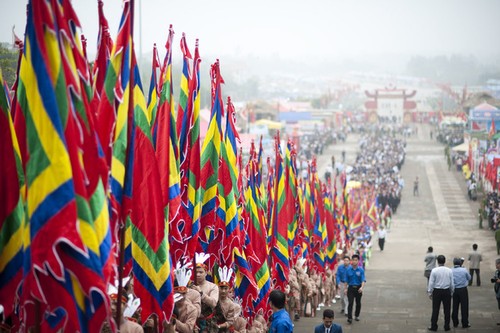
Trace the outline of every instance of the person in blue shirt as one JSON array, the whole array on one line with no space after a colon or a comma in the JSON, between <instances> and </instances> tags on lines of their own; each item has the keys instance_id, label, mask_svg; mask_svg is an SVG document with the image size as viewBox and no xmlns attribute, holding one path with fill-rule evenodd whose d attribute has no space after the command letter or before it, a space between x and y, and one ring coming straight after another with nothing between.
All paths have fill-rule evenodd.
<instances>
[{"instance_id":1,"label":"person in blue shirt","mask_svg":"<svg viewBox=\"0 0 500 333\"><path fill-rule=\"evenodd\" d=\"M273 313L270 317L271 325L270 323L269 333L293 333L293 325L288 313L285 309L286 296L285 293L279 290L272 290L269 295L269 301L271 309Z\"/></svg>"},{"instance_id":2,"label":"person in blue shirt","mask_svg":"<svg viewBox=\"0 0 500 333\"><path fill-rule=\"evenodd\" d=\"M359 260L359 254L353 254L351 261L351 266L347 268L346 275L346 281L345 286L348 299L348 323L351 324L353 316L352 315L353 304L354 300L356 301L355 316L355 320L359 322L359 317L361 309L361 299L364 286L366 282L364 270L358 266Z\"/></svg>"},{"instance_id":3,"label":"person in blue shirt","mask_svg":"<svg viewBox=\"0 0 500 333\"><path fill-rule=\"evenodd\" d=\"M350 257L346 255L343 258L343 265L338 265L336 276L337 289L340 290L339 295L341 298L341 303L342 307L341 309L341 313L345 313L347 316L348 308L347 310L348 302L347 293L345 293L345 284L347 280L346 275L347 268L350 266Z\"/></svg>"},{"instance_id":4,"label":"person in blue shirt","mask_svg":"<svg viewBox=\"0 0 500 333\"><path fill-rule=\"evenodd\" d=\"M452 296L452 312L451 316L453 323L453 327L458 327L459 322L458 317L458 310L460 306L461 312L461 317L462 327L465 328L471 327L468 320L469 312L469 307L468 292L467 288L468 284L471 279L470 273L462 266L463 262L460 258L454 258L453 261L454 266L452 270L454 286L454 292Z\"/></svg>"},{"instance_id":5,"label":"person in blue shirt","mask_svg":"<svg viewBox=\"0 0 500 333\"><path fill-rule=\"evenodd\" d=\"M325 309L323 312L323 323L315 327L314 333L343 333L341 325L333 323L334 317L334 311L331 309Z\"/></svg>"}]
</instances>

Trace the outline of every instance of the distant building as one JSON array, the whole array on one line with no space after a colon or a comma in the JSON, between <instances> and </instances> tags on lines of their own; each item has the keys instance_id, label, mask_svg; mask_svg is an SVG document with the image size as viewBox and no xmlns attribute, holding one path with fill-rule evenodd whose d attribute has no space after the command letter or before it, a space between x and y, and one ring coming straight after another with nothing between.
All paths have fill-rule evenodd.
<instances>
[{"instance_id":1,"label":"distant building","mask_svg":"<svg viewBox=\"0 0 500 333\"><path fill-rule=\"evenodd\" d=\"M411 93L407 93L405 89L398 89L395 87L387 87L383 89L375 89L375 92L364 91L369 100L365 102L365 107L368 113L368 120L373 123L379 119L389 119L389 120L401 123L406 123L412 121L412 116L411 112L416 109L416 102L411 99L416 95L416 91L414 89Z\"/></svg>"}]
</instances>

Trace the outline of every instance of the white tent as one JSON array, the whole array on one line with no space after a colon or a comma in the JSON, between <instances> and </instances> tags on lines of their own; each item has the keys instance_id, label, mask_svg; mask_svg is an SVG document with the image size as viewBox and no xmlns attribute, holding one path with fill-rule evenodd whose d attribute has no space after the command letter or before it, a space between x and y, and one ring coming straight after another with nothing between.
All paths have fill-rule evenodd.
<instances>
[{"instance_id":1,"label":"white tent","mask_svg":"<svg viewBox=\"0 0 500 333\"><path fill-rule=\"evenodd\" d=\"M452 148L452 151L461 152L467 152L469 149L469 144L468 142L464 142L464 143L458 145Z\"/></svg>"}]
</instances>

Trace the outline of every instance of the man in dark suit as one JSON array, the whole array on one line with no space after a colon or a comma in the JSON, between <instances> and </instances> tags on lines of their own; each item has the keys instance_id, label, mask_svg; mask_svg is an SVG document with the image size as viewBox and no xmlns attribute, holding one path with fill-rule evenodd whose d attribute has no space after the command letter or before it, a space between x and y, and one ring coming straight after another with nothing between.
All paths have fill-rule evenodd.
<instances>
[{"instance_id":1,"label":"man in dark suit","mask_svg":"<svg viewBox=\"0 0 500 333\"><path fill-rule=\"evenodd\" d=\"M333 323L334 315L334 311L331 309L325 309L323 312L323 324L321 324L315 327L314 333L341 333L343 332L342 327L341 325Z\"/></svg>"}]
</instances>

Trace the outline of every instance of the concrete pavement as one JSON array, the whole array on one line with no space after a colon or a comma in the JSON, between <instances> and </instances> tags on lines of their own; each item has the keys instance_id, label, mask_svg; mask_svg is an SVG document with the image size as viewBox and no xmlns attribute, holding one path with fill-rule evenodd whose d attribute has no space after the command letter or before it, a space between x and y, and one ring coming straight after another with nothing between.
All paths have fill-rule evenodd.
<instances>
[{"instance_id":1,"label":"concrete pavement","mask_svg":"<svg viewBox=\"0 0 500 333\"><path fill-rule=\"evenodd\" d=\"M500 331L500 327L495 324L500 321L500 315L490 279L495 272L496 246L493 232L486 229L479 229L477 217L478 202L468 201L464 177L453 169L449 172L444 155L444 147L439 143L430 140L429 126L423 125L419 127L418 135L408 139L406 161L401 171L406 183L401 204L393 219L392 227L388 234L384 251L380 252L374 241L372 256L366 271L367 283L362 300L361 321L348 325L345 317L341 315L339 302L333 306L336 316L335 321L343 326L344 332L385 332L424 333L430 325L431 302L426 293L426 279L423 275L424 265L423 259L428 246L433 246L435 254L445 254L447 261L445 266L452 267L452 257L467 257L473 243L477 243L483 256L481 267L482 286L469 286L469 320L472 328L464 329L460 326L450 331L486 333ZM357 150L357 135L350 135L346 143L330 146L318 160L319 171L321 176L333 153L339 160L341 150L345 149L347 153L347 161L352 161ZM294 331L299 333L312 332L315 325L321 323L321 310L316 318L302 318L296 322ZM419 197L413 196L413 180L419 176ZM443 315L441 310L438 331L443 331Z\"/></svg>"}]
</instances>

